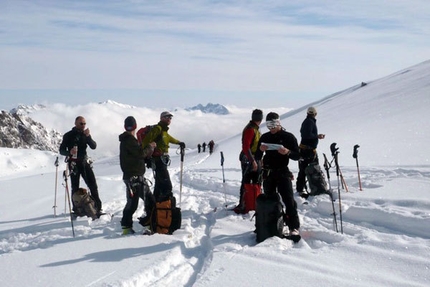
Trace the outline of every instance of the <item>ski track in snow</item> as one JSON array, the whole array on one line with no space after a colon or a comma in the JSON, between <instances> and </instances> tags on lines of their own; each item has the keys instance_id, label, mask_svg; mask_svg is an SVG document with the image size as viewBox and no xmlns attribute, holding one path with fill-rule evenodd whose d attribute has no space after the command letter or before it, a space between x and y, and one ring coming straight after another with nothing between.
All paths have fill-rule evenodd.
<instances>
[{"instance_id":1,"label":"ski track in snow","mask_svg":"<svg viewBox=\"0 0 430 287\"><path fill-rule=\"evenodd\" d=\"M233 207L238 199L240 181L229 179L223 185L221 168L201 169L183 169L181 201L179 202L180 169L171 167L170 170L176 198L182 209L182 228L166 240L168 246L167 251L147 268L118 284L122 286L138 286L141 281L154 286L192 286L201 278L210 267L215 253L220 251L227 252L233 257L239 254L250 256L259 251L248 247L256 246L252 216L254 212L244 215L237 215L226 209L226 204ZM430 218L430 213L411 215L410 208L430 211L430 203L425 201L401 199L362 201L355 195L361 195L358 189L357 174L355 168L346 168L342 171L350 192L341 189L343 227L344 235L334 232L331 201L324 195L310 198L306 205L302 198L296 197L302 226L302 241L294 245L290 241L273 238L259 244L266 245L277 239L281 254L292 248L303 248L320 249L332 245L340 244L344 241L366 242L377 247L388 243L397 244L405 236L415 236L417 242L430 238L430 226L421 217ZM117 198L105 204L105 209L115 214L112 221L107 216L95 221L80 218L74 222L76 238L71 237L70 222L62 212L55 218L48 216L19 220L33 222L31 230L26 226L0 232L0 254L48 248L65 242L84 240L102 236L109 238L118 237L119 222L125 200L120 192ZM428 166L421 169L395 168L362 168L361 175L363 189L368 192L382 187L382 183L388 180L413 178L428 182L430 175ZM117 189L123 190L121 176L99 176L98 181L111 185ZM239 234L220 234L217 230L230 231L228 225L243 225ZM118 160L113 158L97 163L109 166L118 166ZM330 181L333 191L338 192L337 180L332 170ZM204 162L208 155L195 155L196 165ZM379 234L379 238L368 238L368 229ZM262 254L258 254L260 260L274 260ZM135 217L143 213L140 205ZM337 213L338 225L340 230L339 212ZM325 226L325 231L321 231L321 226ZM335 203L338 212L338 199ZM206 274L208 278L216 275ZM177 282L178 278L182 278L182 282ZM98 283L93 281L88 286ZM240 173L240 167L235 172Z\"/></svg>"}]
</instances>

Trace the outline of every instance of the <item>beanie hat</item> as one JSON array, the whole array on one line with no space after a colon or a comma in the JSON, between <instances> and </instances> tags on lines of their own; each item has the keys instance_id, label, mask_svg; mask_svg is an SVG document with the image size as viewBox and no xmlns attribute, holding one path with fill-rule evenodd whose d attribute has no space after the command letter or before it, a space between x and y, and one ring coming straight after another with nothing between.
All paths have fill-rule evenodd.
<instances>
[{"instance_id":1,"label":"beanie hat","mask_svg":"<svg viewBox=\"0 0 430 287\"><path fill-rule=\"evenodd\" d=\"M173 117L173 116L170 112L166 111L162 112L160 115L160 119L166 117L171 116L169 117Z\"/></svg>"},{"instance_id":2,"label":"beanie hat","mask_svg":"<svg viewBox=\"0 0 430 287\"><path fill-rule=\"evenodd\" d=\"M129 116L125 119L124 123L124 127L126 131L131 131L135 130L137 126L135 118L133 116Z\"/></svg>"},{"instance_id":3,"label":"beanie hat","mask_svg":"<svg viewBox=\"0 0 430 287\"><path fill-rule=\"evenodd\" d=\"M318 114L317 113L317 111L315 107L312 106L307 109L307 114L314 115Z\"/></svg>"},{"instance_id":4,"label":"beanie hat","mask_svg":"<svg viewBox=\"0 0 430 287\"><path fill-rule=\"evenodd\" d=\"M278 114L274 112L269 112L271 113L268 113L266 117L266 121L270 121L277 120L279 119L279 115Z\"/></svg>"},{"instance_id":5,"label":"beanie hat","mask_svg":"<svg viewBox=\"0 0 430 287\"><path fill-rule=\"evenodd\" d=\"M257 121L262 121L263 117L263 112L261 110L257 109L255 109L254 111L253 109L252 116L252 121L254 121L259 122Z\"/></svg>"}]
</instances>

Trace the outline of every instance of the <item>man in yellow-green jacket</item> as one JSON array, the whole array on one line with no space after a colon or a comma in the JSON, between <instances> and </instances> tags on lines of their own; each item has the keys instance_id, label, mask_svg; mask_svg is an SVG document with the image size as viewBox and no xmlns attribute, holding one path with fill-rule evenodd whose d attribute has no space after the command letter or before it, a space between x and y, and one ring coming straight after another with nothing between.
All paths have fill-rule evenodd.
<instances>
[{"instance_id":1,"label":"man in yellow-green jacket","mask_svg":"<svg viewBox=\"0 0 430 287\"><path fill-rule=\"evenodd\" d=\"M143 139L142 144L144 148L152 142L155 142L157 146L152 155L152 168L154 169L155 175L154 195L157 202L163 201L173 196L172 189L172 185L167 167L170 165L170 158L168 152L170 143L177 144L183 149L185 148L185 143L178 140L167 133L173 116L169 111L163 111L160 116L160 121L150 131L147 136Z\"/></svg>"}]
</instances>

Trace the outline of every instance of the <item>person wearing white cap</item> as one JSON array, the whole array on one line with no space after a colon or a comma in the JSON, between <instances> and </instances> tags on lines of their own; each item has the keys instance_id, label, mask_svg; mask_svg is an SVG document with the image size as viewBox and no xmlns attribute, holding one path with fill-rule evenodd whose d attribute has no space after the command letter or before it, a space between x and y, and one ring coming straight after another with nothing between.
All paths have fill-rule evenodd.
<instances>
[{"instance_id":1,"label":"person wearing white cap","mask_svg":"<svg viewBox=\"0 0 430 287\"><path fill-rule=\"evenodd\" d=\"M255 155L255 161L262 163L262 175L264 194L273 199L278 200L278 192L281 197L285 207L285 215L284 220L289 229L289 236L294 240L300 240L300 222L297 210L297 204L294 199L294 195L292 183L293 176L288 166L290 159L297 161L300 157L297 139L292 133L288 132L282 127L279 115L273 112L269 112L266 117L266 125L269 130L260 137Z\"/></svg>"},{"instance_id":2,"label":"person wearing white cap","mask_svg":"<svg viewBox=\"0 0 430 287\"><path fill-rule=\"evenodd\" d=\"M152 155L152 164L155 174L154 195L157 202L163 201L173 196L172 189L172 185L167 167L170 165L170 158L168 152L170 143L177 144L183 149L185 148L185 142L180 141L168 134L168 130L173 116L169 111L165 111L160 114L160 120L142 141L142 146L145 147L151 142L155 142L157 146Z\"/></svg>"},{"instance_id":3,"label":"person wearing white cap","mask_svg":"<svg viewBox=\"0 0 430 287\"><path fill-rule=\"evenodd\" d=\"M305 170L307 166L311 163L318 163L318 158L316 150L319 140L325 138L325 134L318 134L318 129L316 123L316 119L317 111L315 107L312 106L307 108L307 116L302 123L300 131L301 135L301 141L299 146L301 158L299 162L299 171L296 182L296 189L300 196L304 198L308 198L309 194L306 189L306 177Z\"/></svg>"}]
</instances>

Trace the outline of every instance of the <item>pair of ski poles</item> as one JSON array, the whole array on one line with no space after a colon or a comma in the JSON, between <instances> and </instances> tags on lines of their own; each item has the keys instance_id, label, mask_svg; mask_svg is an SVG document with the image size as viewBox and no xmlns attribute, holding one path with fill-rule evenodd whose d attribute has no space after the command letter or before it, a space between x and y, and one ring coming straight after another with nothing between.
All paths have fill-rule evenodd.
<instances>
[{"instance_id":1,"label":"pair of ski poles","mask_svg":"<svg viewBox=\"0 0 430 287\"><path fill-rule=\"evenodd\" d=\"M63 175L65 190L65 212L64 212L66 215L66 208L67 202L68 202L71 225L72 229L73 237L75 237L74 226L73 221L73 217L71 209L71 205L69 189L68 184L69 171L67 165L66 170L63 171ZM55 160L54 164L56 167L55 185L54 204L53 206L54 210L54 217L56 217L57 216L56 211L57 205L57 196L58 176L58 168L59 164L58 159L58 155Z\"/></svg>"}]
</instances>

